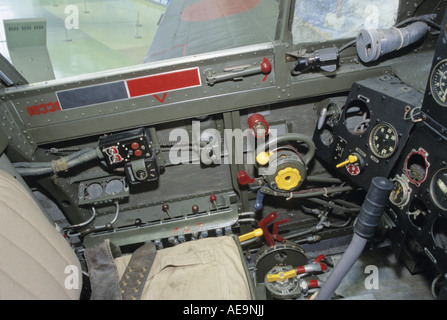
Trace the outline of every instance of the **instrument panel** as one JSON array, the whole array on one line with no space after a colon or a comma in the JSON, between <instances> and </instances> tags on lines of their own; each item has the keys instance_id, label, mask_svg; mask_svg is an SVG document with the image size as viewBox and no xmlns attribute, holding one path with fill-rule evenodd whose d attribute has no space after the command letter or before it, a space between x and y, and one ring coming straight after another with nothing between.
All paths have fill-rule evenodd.
<instances>
[{"instance_id":1,"label":"instrument panel","mask_svg":"<svg viewBox=\"0 0 447 320\"><path fill-rule=\"evenodd\" d=\"M431 74L430 79L430 91L432 96L436 103L443 107L447 107L447 59L444 59L435 66Z\"/></svg>"},{"instance_id":2,"label":"instrument panel","mask_svg":"<svg viewBox=\"0 0 447 320\"><path fill-rule=\"evenodd\" d=\"M421 105L423 96L420 92L406 85L398 79L391 76L386 75L381 77L357 82L353 84L345 105L340 108L340 116L336 118L332 116L337 113L328 110L335 108L329 104L320 110L320 120L315 131L313 139L317 147L316 156L332 170L345 177L353 184L367 190L373 177L378 176L389 177L395 164L398 160L413 127L412 115Z\"/></svg>"},{"instance_id":3,"label":"instrument panel","mask_svg":"<svg viewBox=\"0 0 447 320\"><path fill-rule=\"evenodd\" d=\"M396 254L403 261L410 271L417 272L422 268L423 262L428 260L441 272L447 272L447 163L445 157L447 153L447 144L445 140L440 141L439 135L421 123L416 128L402 154L403 156L397 166L396 174L392 179L395 187L390 196L390 205L388 211L389 216L395 224L390 236L393 240L393 248Z\"/></svg>"},{"instance_id":4,"label":"instrument panel","mask_svg":"<svg viewBox=\"0 0 447 320\"><path fill-rule=\"evenodd\" d=\"M422 110L428 117L430 117L444 127L447 127L447 49L446 15L444 15L443 23L442 23L437 45L435 52L425 95Z\"/></svg>"},{"instance_id":5,"label":"instrument panel","mask_svg":"<svg viewBox=\"0 0 447 320\"><path fill-rule=\"evenodd\" d=\"M435 52L423 102L421 120L416 126L402 154L402 158L396 168L396 174L394 178L395 188L390 196L390 202L389 215L396 225L390 235L395 253L405 264L410 271L417 272L423 268L425 261L429 261L440 272L444 274L447 270L447 136L447 43L446 24L447 16L444 16L440 34Z\"/></svg>"},{"instance_id":6,"label":"instrument panel","mask_svg":"<svg viewBox=\"0 0 447 320\"><path fill-rule=\"evenodd\" d=\"M336 113L332 102L323 101L319 107L320 118L313 136L316 147L316 157L331 170L343 176L353 185L368 191L371 180L376 176L386 177L392 181L394 186L383 219L388 228L393 250L396 255L412 273L420 272L432 266L440 273L447 273L447 90L447 33L441 32L433 60L425 93L422 93L389 75L354 83L343 106L337 105ZM440 30L446 30L446 16Z\"/></svg>"}]
</instances>

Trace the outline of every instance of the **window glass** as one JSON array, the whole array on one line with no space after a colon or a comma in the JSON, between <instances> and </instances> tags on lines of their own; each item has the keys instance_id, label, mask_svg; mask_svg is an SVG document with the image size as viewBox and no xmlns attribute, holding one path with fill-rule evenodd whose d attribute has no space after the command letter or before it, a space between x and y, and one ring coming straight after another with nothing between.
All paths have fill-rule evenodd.
<instances>
[{"instance_id":1,"label":"window glass","mask_svg":"<svg viewBox=\"0 0 447 320\"><path fill-rule=\"evenodd\" d=\"M399 4L399 0L297 0L294 13L294 18L292 28L293 40L295 44L326 41L346 38L355 37L360 29L365 28L388 28L395 24L397 17Z\"/></svg>"},{"instance_id":2,"label":"window glass","mask_svg":"<svg viewBox=\"0 0 447 320\"><path fill-rule=\"evenodd\" d=\"M279 8L279 0L19 0L0 0L0 53L10 61L29 82L36 82L82 75L157 61L273 41L275 33Z\"/></svg>"}]
</instances>

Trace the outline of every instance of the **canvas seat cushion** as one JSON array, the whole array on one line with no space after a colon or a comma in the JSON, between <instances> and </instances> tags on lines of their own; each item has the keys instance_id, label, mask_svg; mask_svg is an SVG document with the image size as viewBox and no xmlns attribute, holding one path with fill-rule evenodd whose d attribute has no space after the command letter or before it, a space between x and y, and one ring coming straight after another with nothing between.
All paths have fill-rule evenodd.
<instances>
[{"instance_id":1,"label":"canvas seat cushion","mask_svg":"<svg viewBox=\"0 0 447 320\"><path fill-rule=\"evenodd\" d=\"M82 269L75 253L64 238L48 220L36 202L31 193L10 174L0 169L0 299L79 299L82 286ZM75 279L79 283L74 283Z\"/></svg>"},{"instance_id":2,"label":"canvas seat cushion","mask_svg":"<svg viewBox=\"0 0 447 320\"><path fill-rule=\"evenodd\" d=\"M244 300L251 299L249 286L239 251L234 239L228 236L213 237L186 242L176 246L164 249L158 251L143 290L142 299L155 300ZM121 278L130 259L130 255L120 256L115 261Z\"/></svg>"}]
</instances>

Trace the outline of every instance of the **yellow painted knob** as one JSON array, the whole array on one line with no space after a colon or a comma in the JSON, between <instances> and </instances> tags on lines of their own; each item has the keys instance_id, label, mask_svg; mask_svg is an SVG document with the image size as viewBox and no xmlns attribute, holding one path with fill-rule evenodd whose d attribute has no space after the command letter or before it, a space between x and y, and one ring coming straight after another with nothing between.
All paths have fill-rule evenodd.
<instances>
[{"instance_id":1,"label":"yellow painted knob","mask_svg":"<svg viewBox=\"0 0 447 320\"><path fill-rule=\"evenodd\" d=\"M301 176L299 171L295 168L287 167L286 169L280 170L275 178L275 181L279 189L288 191L296 187L297 187L301 180Z\"/></svg>"},{"instance_id":2,"label":"yellow painted knob","mask_svg":"<svg viewBox=\"0 0 447 320\"><path fill-rule=\"evenodd\" d=\"M264 165L268 163L270 159L271 153L263 152L262 152L257 155L256 160L259 165Z\"/></svg>"},{"instance_id":3,"label":"yellow painted knob","mask_svg":"<svg viewBox=\"0 0 447 320\"><path fill-rule=\"evenodd\" d=\"M267 275L267 280L268 282L283 281L283 280L296 277L297 275L296 269L292 269L292 270L285 272L280 272L276 274Z\"/></svg>"},{"instance_id":4,"label":"yellow painted knob","mask_svg":"<svg viewBox=\"0 0 447 320\"><path fill-rule=\"evenodd\" d=\"M354 155L349 155L347 160L337 165L336 168L340 168L349 164L350 164L354 163L358 161L358 157Z\"/></svg>"}]
</instances>

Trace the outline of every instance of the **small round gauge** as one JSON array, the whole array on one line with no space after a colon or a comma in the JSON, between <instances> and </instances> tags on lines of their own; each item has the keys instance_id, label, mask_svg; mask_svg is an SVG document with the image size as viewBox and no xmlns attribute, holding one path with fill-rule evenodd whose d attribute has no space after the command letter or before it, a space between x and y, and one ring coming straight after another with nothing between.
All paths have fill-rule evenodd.
<instances>
[{"instance_id":1,"label":"small round gauge","mask_svg":"<svg viewBox=\"0 0 447 320\"><path fill-rule=\"evenodd\" d=\"M321 132L320 136L321 140L322 141L324 145L328 146L332 145L332 144L334 140L334 136L332 131L327 129L325 129Z\"/></svg>"},{"instance_id":2,"label":"small round gauge","mask_svg":"<svg viewBox=\"0 0 447 320\"><path fill-rule=\"evenodd\" d=\"M103 188L101 184L96 182L91 184L86 188L86 192L89 198L91 199L95 199L99 198L102 194L103 192Z\"/></svg>"},{"instance_id":3,"label":"small round gauge","mask_svg":"<svg viewBox=\"0 0 447 320\"><path fill-rule=\"evenodd\" d=\"M430 190L432 198L437 207L443 210L447 210L447 168L443 168L436 172L432 179Z\"/></svg>"},{"instance_id":4,"label":"small round gauge","mask_svg":"<svg viewBox=\"0 0 447 320\"><path fill-rule=\"evenodd\" d=\"M428 170L430 166L428 159L429 153L422 148L417 149L419 150L412 149L411 153L407 156L405 161L404 168L404 172L410 183L414 184L418 187L425 181L428 175Z\"/></svg>"},{"instance_id":5,"label":"small round gauge","mask_svg":"<svg viewBox=\"0 0 447 320\"><path fill-rule=\"evenodd\" d=\"M391 203L398 207L402 207L406 205L408 203L409 197L411 190L409 187L408 181L402 177L398 176L392 180L394 186L392 191L388 199L392 202Z\"/></svg>"},{"instance_id":6,"label":"small round gauge","mask_svg":"<svg viewBox=\"0 0 447 320\"><path fill-rule=\"evenodd\" d=\"M395 129L391 125L384 123L380 123L375 126L371 131L369 140L370 148L374 155L379 158L384 159L391 157L394 153L397 148L398 140L398 135Z\"/></svg>"},{"instance_id":7,"label":"small round gauge","mask_svg":"<svg viewBox=\"0 0 447 320\"><path fill-rule=\"evenodd\" d=\"M443 107L447 107L447 59L443 60L436 65L432 72L430 80L430 87L432 95L436 102Z\"/></svg>"}]
</instances>

